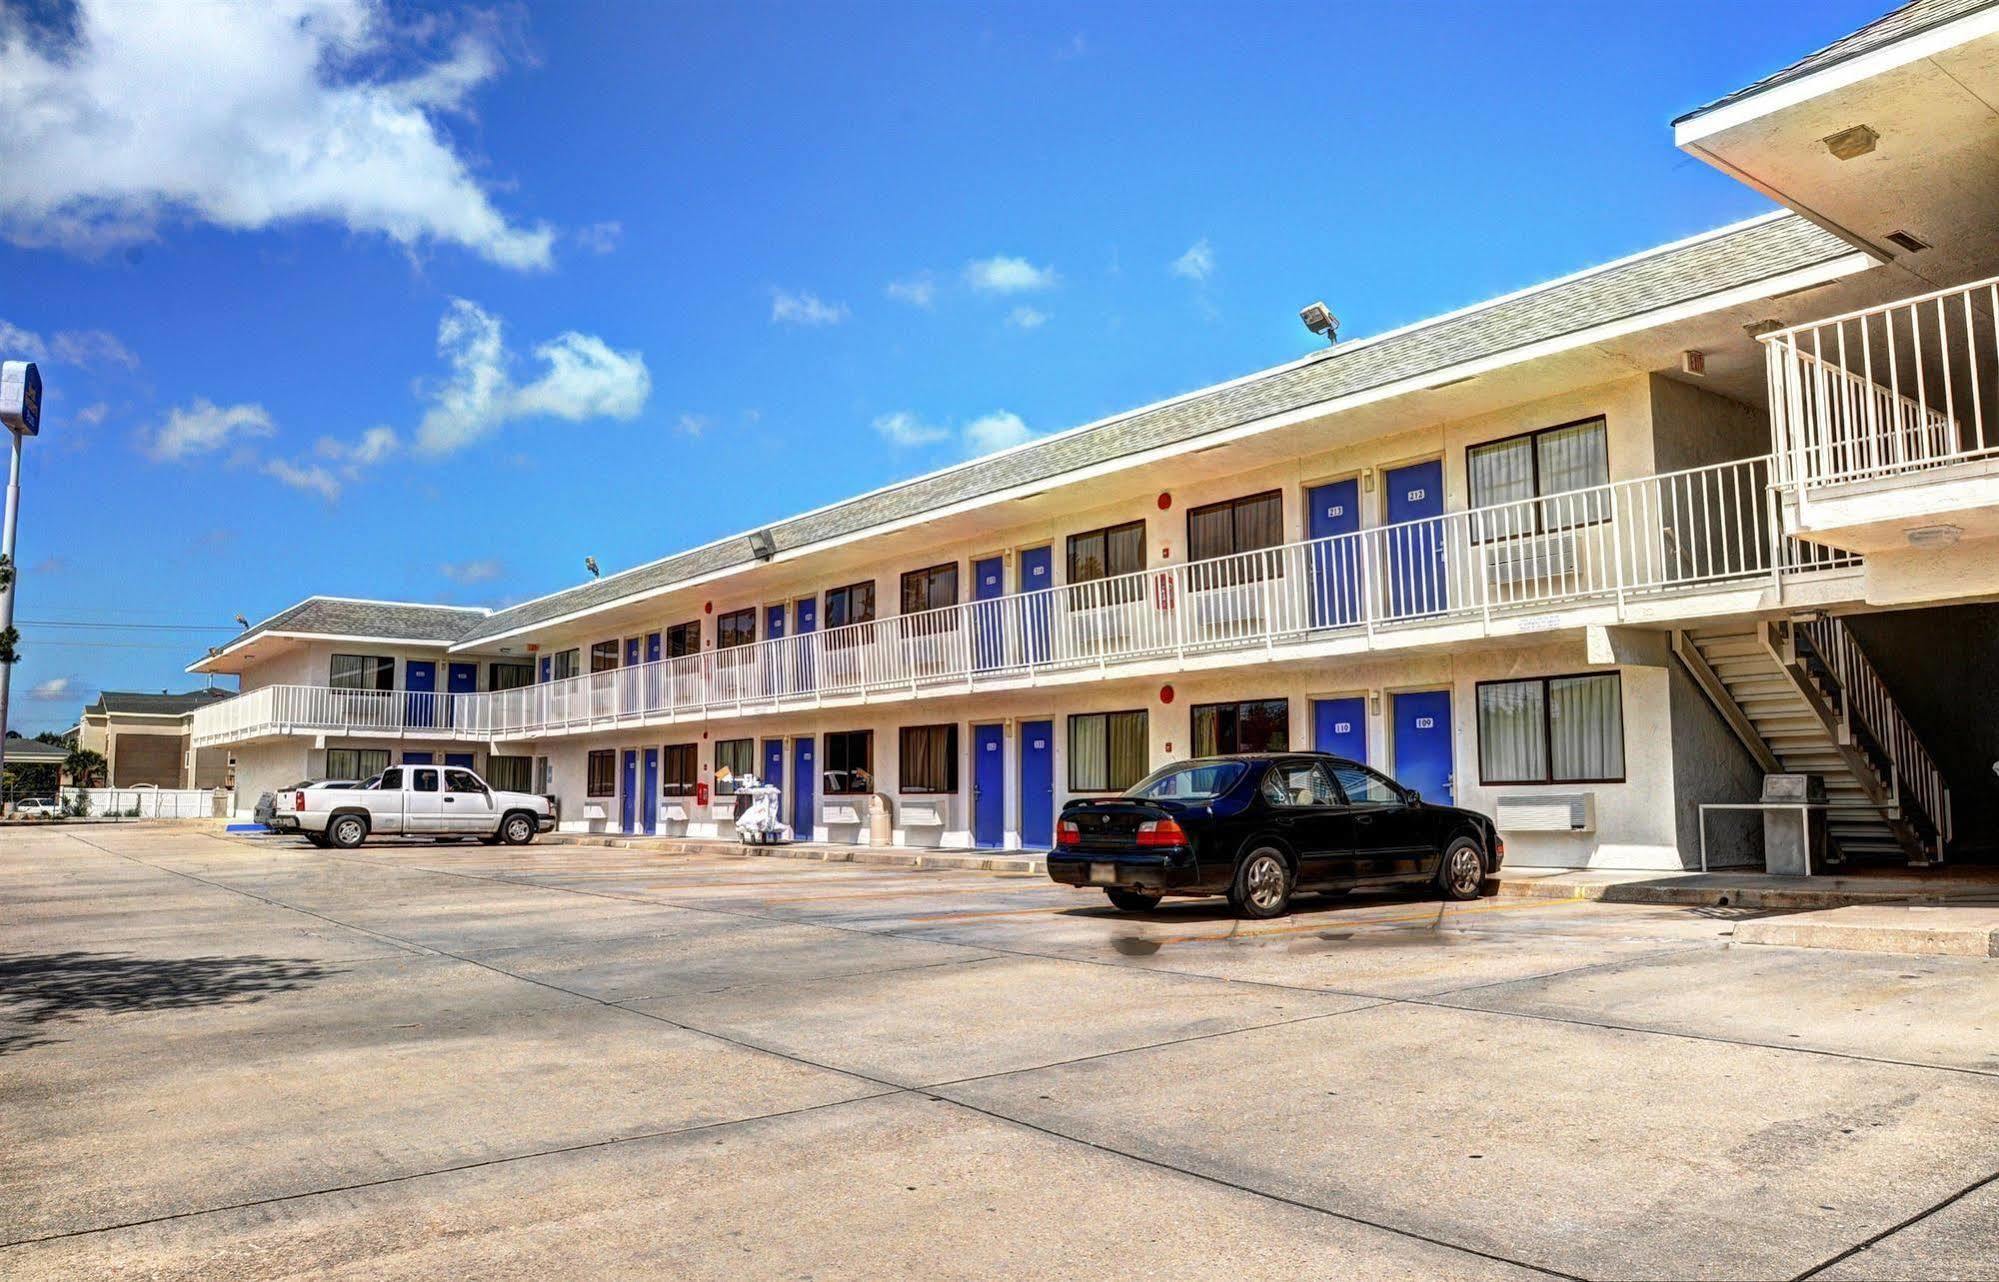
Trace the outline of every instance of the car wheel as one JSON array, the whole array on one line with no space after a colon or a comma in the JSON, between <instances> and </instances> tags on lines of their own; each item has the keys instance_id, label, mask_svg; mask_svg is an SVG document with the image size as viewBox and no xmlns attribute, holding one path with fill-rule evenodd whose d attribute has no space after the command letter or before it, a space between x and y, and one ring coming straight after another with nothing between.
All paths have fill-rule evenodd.
<instances>
[{"instance_id":1,"label":"car wheel","mask_svg":"<svg viewBox=\"0 0 1999 1282\"><path fill-rule=\"evenodd\" d=\"M1288 908L1292 891L1292 878L1287 860L1280 851L1269 847L1260 847L1246 854L1239 863L1229 894L1230 902L1241 916L1264 919L1282 915Z\"/></svg>"},{"instance_id":2,"label":"car wheel","mask_svg":"<svg viewBox=\"0 0 1999 1282\"><path fill-rule=\"evenodd\" d=\"M1481 891L1485 875L1484 860L1478 845L1470 839L1461 837L1451 843L1444 852L1437 875L1437 890L1446 900L1465 901L1476 899Z\"/></svg>"},{"instance_id":3,"label":"car wheel","mask_svg":"<svg viewBox=\"0 0 1999 1282\"><path fill-rule=\"evenodd\" d=\"M508 816L503 820L500 832L501 840L507 845L525 845L532 841L536 831L535 821L525 814L515 813Z\"/></svg>"},{"instance_id":4,"label":"car wheel","mask_svg":"<svg viewBox=\"0 0 1999 1282\"><path fill-rule=\"evenodd\" d=\"M1149 911L1157 907L1163 897L1156 893L1118 888L1107 888L1105 892L1112 906L1119 910L1129 912L1140 912Z\"/></svg>"},{"instance_id":5,"label":"car wheel","mask_svg":"<svg viewBox=\"0 0 1999 1282\"><path fill-rule=\"evenodd\" d=\"M356 815L344 815L334 818L327 831L327 838L333 846L342 849L352 849L360 847L367 836L368 826L365 820Z\"/></svg>"}]
</instances>

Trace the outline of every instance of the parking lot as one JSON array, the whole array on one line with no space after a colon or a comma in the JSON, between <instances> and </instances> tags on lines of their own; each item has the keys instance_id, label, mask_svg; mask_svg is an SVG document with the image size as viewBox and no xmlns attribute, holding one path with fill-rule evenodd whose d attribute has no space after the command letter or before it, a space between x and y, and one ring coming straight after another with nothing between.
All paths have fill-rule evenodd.
<instances>
[{"instance_id":1,"label":"parking lot","mask_svg":"<svg viewBox=\"0 0 1999 1282\"><path fill-rule=\"evenodd\" d=\"M1243 924L1214 902L1175 902L1136 918L1038 877L560 846L370 845L351 855L149 824L0 832L0 1273L10 1277L149 1276L1180 1277L1999 1277L1999 962L1729 946L1732 912L1507 899L1448 906L1412 896L1308 900L1288 919Z\"/></svg>"}]
</instances>

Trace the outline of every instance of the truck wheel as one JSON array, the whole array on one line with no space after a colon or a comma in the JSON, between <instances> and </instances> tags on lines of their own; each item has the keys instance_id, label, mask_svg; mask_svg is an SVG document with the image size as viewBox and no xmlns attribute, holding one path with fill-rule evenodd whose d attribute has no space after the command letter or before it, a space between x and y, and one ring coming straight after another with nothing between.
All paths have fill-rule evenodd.
<instances>
[{"instance_id":1,"label":"truck wheel","mask_svg":"<svg viewBox=\"0 0 1999 1282\"><path fill-rule=\"evenodd\" d=\"M501 841L508 845L525 845L532 841L536 832L536 822L532 817L519 811L508 815L503 819L500 830Z\"/></svg>"},{"instance_id":2,"label":"truck wheel","mask_svg":"<svg viewBox=\"0 0 1999 1282\"><path fill-rule=\"evenodd\" d=\"M352 849L360 847L367 836L368 826L366 820L357 815L348 814L334 817L328 828L326 836L333 846L342 849Z\"/></svg>"}]
</instances>

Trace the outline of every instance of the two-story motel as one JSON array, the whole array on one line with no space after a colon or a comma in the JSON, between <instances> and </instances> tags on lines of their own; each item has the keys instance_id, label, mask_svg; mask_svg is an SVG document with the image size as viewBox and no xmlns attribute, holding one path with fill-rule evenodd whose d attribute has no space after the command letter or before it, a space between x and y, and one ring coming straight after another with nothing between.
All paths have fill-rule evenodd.
<instances>
[{"instance_id":1,"label":"two-story motel","mask_svg":"<svg viewBox=\"0 0 1999 1282\"><path fill-rule=\"evenodd\" d=\"M302 777L365 777L396 761L465 760L498 785L553 793L565 831L710 836L727 832L735 779L778 780L800 836L950 847L1045 847L1064 799L1115 792L1176 756L1311 746L1368 760L1429 796L1497 814L1514 864L1678 869L1696 861L1699 803L1756 800L1765 772L1804 771L1826 778L1835 846L1847 859L1929 863L1991 847L1999 565L1999 181L1999 0L1919 2L1675 124L1679 145L1789 208L1041 439L498 611L312 597L259 623L188 670L240 674L243 694L196 713L194 744L235 753L239 806Z\"/></svg>"}]
</instances>

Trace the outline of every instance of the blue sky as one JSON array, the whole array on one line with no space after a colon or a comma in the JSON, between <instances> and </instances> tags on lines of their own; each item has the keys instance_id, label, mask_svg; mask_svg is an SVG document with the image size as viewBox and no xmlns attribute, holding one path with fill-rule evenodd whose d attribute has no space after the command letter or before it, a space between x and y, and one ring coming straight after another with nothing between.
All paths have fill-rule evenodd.
<instances>
[{"instance_id":1,"label":"blue sky","mask_svg":"<svg viewBox=\"0 0 1999 1282\"><path fill-rule=\"evenodd\" d=\"M450 14L343 0L209 10L203 23L94 0L52 20L0 19L0 349L41 358L49 390L45 435L27 447L13 724L29 732L68 725L97 689L185 688L184 664L231 629L313 592L495 605L574 583L586 553L612 571L1010 442L1292 358L1315 346L1295 312L1323 296L1357 337L1760 212L1763 200L1672 149L1668 120L1872 19L1884 0L1812 4L1091 6L558 4Z\"/></svg>"}]
</instances>

